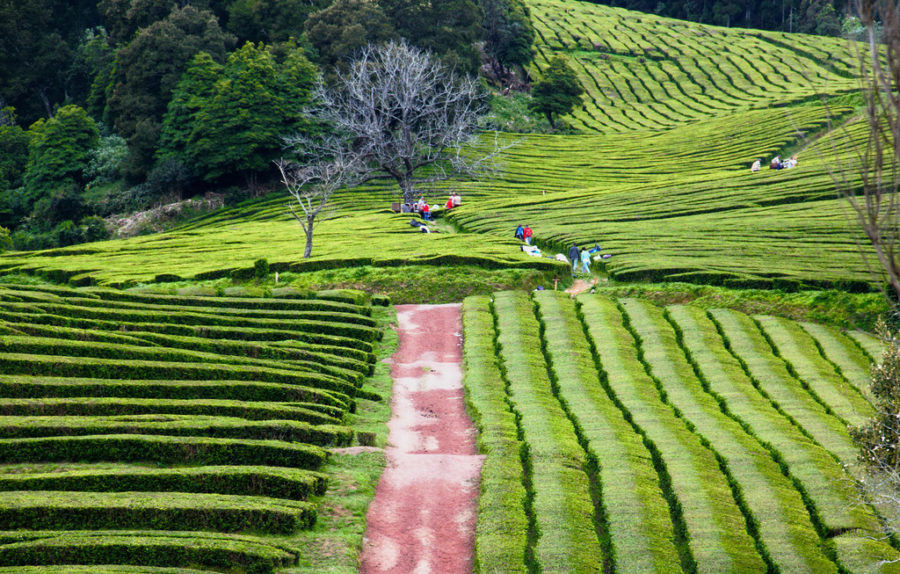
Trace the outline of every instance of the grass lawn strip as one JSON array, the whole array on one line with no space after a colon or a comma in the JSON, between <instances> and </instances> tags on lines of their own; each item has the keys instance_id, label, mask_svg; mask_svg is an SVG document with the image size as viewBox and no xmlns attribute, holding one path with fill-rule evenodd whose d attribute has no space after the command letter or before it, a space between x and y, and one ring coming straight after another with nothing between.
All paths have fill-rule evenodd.
<instances>
[{"instance_id":1,"label":"grass lawn strip","mask_svg":"<svg viewBox=\"0 0 900 574\"><path fill-rule=\"evenodd\" d=\"M537 537L534 543L534 559L539 568L550 569L565 564L567 568L580 572L602 572L604 560L594 521L595 510L592 501L588 476L585 471L585 454L578 442L573 428L552 391L541 347L538 323L533 314L532 303L527 294L520 292L502 292L495 295L494 308L502 363L509 386L510 401L519 415L523 441L527 444L533 490L532 504Z\"/></svg>"},{"instance_id":2,"label":"grass lawn strip","mask_svg":"<svg viewBox=\"0 0 900 574\"><path fill-rule=\"evenodd\" d=\"M874 415L874 409L859 392L842 378L833 365L820 355L815 344L815 340L798 325L782 318L767 316L754 316L755 319L779 356L786 362L788 368L811 394L845 423L856 426L863 424Z\"/></svg>"},{"instance_id":3,"label":"grass lawn strip","mask_svg":"<svg viewBox=\"0 0 900 574\"><path fill-rule=\"evenodd\" d=\"M731 488L714 455L671 409L659 399L658 390L639 359L637 343L627 328L623 317L613 300L593 295L581 299L583 319L612 394L626 417L644 437L649 449L658 455L657 470L670 481L667 496L677 535L689 545L690 553L687 557L682 549L682 567L699 572L764 571L766 566L746 528L746 521L734 499Z\"/></svg>"},{"instance_id":4,"label":"grass lawn strip","mask_svg":"<svg viewBox=\"0 0 900 574\"><path fill-rule=\"evenodd\" d=\"M872 404L874 399L870 391L871 380L870 375L871 360L859 347L855 342L844 335L829 327L809 322L801 322L800 326L814 339L818 348L825 358L834 365L841 376Z\"/></svg>"},{"instance_id":5,"label":"grass lawn strip","mask_svg":"<svg viewBox=\"0 0 900 574\"><path fill-rule=\"evenodd\" d=\"M464 384L467 409L478 431L479 452L486 456L482 465L474 557L474 570L480 573L503 572L527 573L526 557L529 523L525 510L527 493L524 484L524 472L522 461L524 443L519 439L515 416L507 403L504 382L497 363L494 326L488 296L465 298L462 311L464 341Z\"/></svg>"},{"instance_id":6,"label":"grass lawn strip","mask_svg":"<svg viewBox=\"0 0 900 574\"><path fill-rule=\"evenodd\" d=\"M659 478L651 461L651 455L638 435L609 398L599 380L599 375L574 304L566 294L545 291L535 294L543 330L543 341L551 361L558 396L574 420L576 429L599 479L596 486L600 499L594 504L602 504L603 516L602 530L616 572L639 572L662 571L679 561L668 507L660 489Z\"/></svg>"},{"instance_id":7,"label":"grass lawn strip","mask_svg":"<svg viewBox=\"0 0 900 574\"><path fill-rule=\"evenodd\" d=\"M20 566L12 568L6 567L0 568L0 574L88 574L207 574L211 571L182 568L128 566L103 565L89 566L80 566L66 565L64 566Z\"/></svg>"},{"instance_id":8,"label":"grass lawn strip","mask_svg":"<svg viewBox=\"0 0 900 574\"><path fill-rule=\"evenodd\" d=\"M727 349L728 341L723 341L715 325L703 309L687 306L671 306L667 308L669 318L681 333L682 343L705 383L707 391L718 400L723 411L735 419L766 446L803 495L812 518L821 536L830 537L835 533L858 529L870 531L878 528L877 519L868 507L854 503L858 497L853 481L833 455L816 443L777 409L766 395L759 391L740 363Z\"/></svg>"},{"instance_id":9,"label":"grass lawn strip","mask_svg":"<svg viewBox=\"0 0 900 574\"><path fill-rule=\"evenodd\" d=\"M620 302L628 315L628 321L639 339L642 359L659 386L665 399L714 452L728 478L748 524L748 529L754 536L764 557L781 570L792 572L837 572L837 567L824 552L816 531L801 497L768 452L735 421L722 413L717 402L706 392L689 363L674 331L663 315L662 309L635 299L625 299Z\"/></svg>"},{"instance_id":10,"label":"grass lawn strip","mask_svg":"<svg viewBox=\"0 0 900 574\"><path fill-rule=\"evenodd\" d=\"M724 309L713 309L709 313L728 344L729 351L740 361L758 389L772 402L773 406L783 413L809 437L836 457L840 463L852 469L857 463L858 451L850 438L844 423L832 415L803 388L800 383L788 370L785 362L774 354L772 348L761 332L757 324L749 317L741 313Z\"/></svg>"}]
</instances>

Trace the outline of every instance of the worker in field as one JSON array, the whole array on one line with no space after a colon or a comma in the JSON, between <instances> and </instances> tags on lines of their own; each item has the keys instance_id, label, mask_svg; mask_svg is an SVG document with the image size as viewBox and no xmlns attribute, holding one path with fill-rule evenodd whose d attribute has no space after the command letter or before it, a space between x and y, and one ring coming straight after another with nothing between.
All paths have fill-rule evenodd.
<instances>
[{"instance_id":1,"label":"worker in field","mask_svg":"<svg viewBox=\"0 0 900 574\"><path fill-rule=\"evenodd\" d=\"M580 257L580 252L578 247L574 242L570 248L568 252L569 261L572 263L572 271L573 277L577 272L577 268Z\"/></svg>"}]
</instances>

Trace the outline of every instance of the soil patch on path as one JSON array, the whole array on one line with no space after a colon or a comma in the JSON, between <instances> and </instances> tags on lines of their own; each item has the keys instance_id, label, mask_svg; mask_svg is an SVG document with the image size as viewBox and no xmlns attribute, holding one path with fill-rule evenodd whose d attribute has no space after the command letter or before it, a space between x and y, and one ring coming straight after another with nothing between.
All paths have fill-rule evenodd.
<instances>
[{"instance_id":1,"label":"soil patch on path","mask_svg":"<svg viewBox=\"0 0 900 574\"><path fill-rule=\"evenodd\" d=\"M397 305L399 347L392 359L393 395L385 469L367 516L368 527L362 554L361 573L366 574L392 573L439 574L471 572L480 472L483 457L477 454L474 427L465 410L461 362L462 357L461 310L459 305Z\"/></svg>"}]
</instances>

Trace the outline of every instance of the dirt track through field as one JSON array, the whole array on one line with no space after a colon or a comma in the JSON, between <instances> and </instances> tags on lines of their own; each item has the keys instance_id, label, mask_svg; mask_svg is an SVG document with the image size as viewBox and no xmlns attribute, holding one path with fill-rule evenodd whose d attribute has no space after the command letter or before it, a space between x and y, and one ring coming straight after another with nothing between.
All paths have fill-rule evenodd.
<instances>
[{"instance_id":1,"label":"dirt track through field","mask_svg":"<svg viewBox=\"0 0 900 574\"><path fill-rule=\"evenodd\" d=\"M406 305L397 307L399 348L392 358L393 394L386 467L369 510L360 572L364 574L392 573L441 574L471 572L480 471L483 457L477 454L474 427L465 410L462 383L462 360L461 310L459 305Z\"/></svg>"}]
</instances>

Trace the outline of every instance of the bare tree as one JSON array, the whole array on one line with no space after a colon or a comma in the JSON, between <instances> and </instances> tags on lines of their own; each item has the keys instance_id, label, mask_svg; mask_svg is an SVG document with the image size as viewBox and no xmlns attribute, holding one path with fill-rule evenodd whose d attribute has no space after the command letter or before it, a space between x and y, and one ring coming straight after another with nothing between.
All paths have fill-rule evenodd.
<instances>
[{"instance_id":1,"label":"bare tree","mask_svg":"<svg viewBox=\"0 0 900 574\"><path fill-rule=\"evenodd\" d=\"M343 145L363 174L363 180L392 179L399 185L405 202L413 201L417 187L456 176L485 174L493 168L492 160L501 149L496 145L487 155L475 154L467 144L474 143L477 136L476 119L486 111L485 99L481 95L476 80L450 71L430 54L401 41L366 47L345 72L339 72L335 87L330 89L321 84L316 91L317 106L307 112L313 119L348 137L344 139L286 138L288 144L313 156L334 156L334 145Z\"/></svg>"},{"instance_id":2,"label":"bare tree","mask_svg":"<svg viewBox=\"0 0 900 574\"><path fill-rule=\"evenodd\" d=\"M900 98L897 91L900 86L900 5L894 0L856 0L855 4L861 21L868 31L864 50L858 50L859 70L864 101L864 119L867 125L868 136L865 145L856 149L857 165L853 168L842 167L839 171L839 185L855 211L859 224L872 246L880 269L894 294L900 297L900 203L898 199L898 172L900 168Z\"/></svg>"},{"instance_id":3,"label":"bare tree","mask_svg":"<svg viewBox=\"0 0 900 574\"><path fill-rule=\"evenodd\" d=\"M359 180L359 171L351 159L341 153L341 149L337 148L336 154L331 156L329 160L304 165L293 161L288 161L283 158L275 162L282 176L282 182L293 199L288 205L290 213L297 219L304 231L306 238L304 258L310 258L312 251L314 231L316 224L329 216L335 210L330 200L337 190L357 184ZM326 136L323 141L334 139Z\"/></svg>"}]
</instances>

